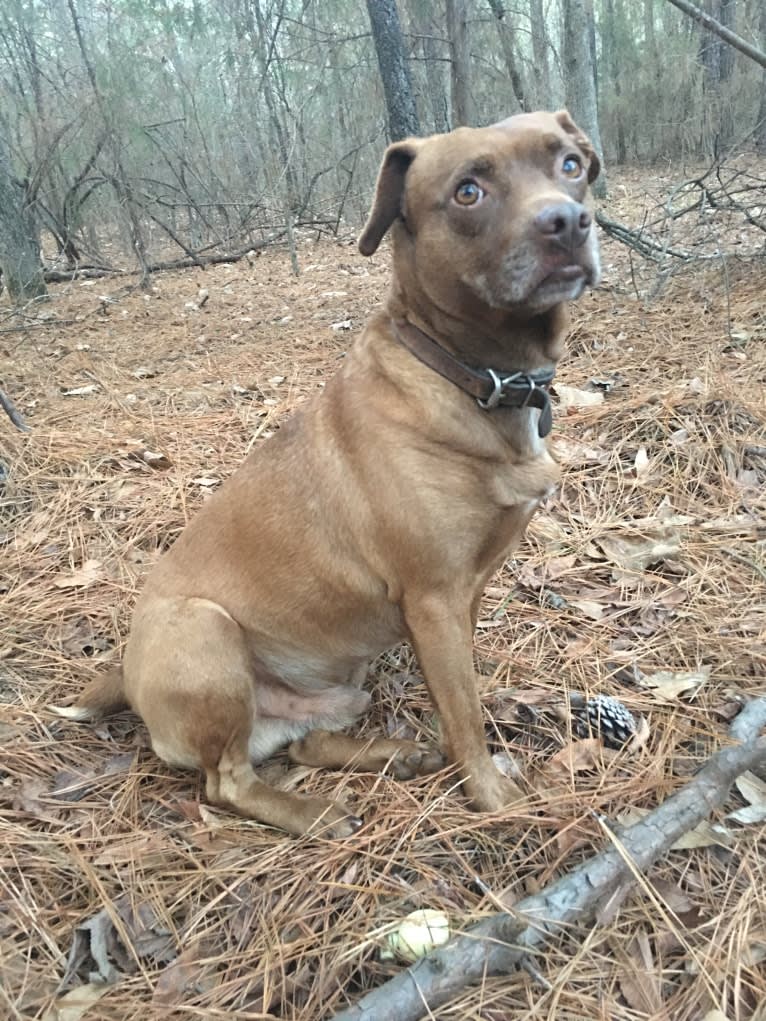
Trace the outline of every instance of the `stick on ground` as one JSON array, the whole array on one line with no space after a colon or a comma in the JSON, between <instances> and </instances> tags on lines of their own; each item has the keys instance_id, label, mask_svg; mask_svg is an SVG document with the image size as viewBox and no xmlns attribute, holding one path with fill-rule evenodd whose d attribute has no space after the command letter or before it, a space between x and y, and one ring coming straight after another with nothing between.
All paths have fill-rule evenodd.
<instances>
[{"instance_id":1,"label":"stick on ground","mask_svg":"<svg viewBox=\"0 0 766 1021\"><path fill-rule=\"evenodd\" d=\"M26 423L9 397L0 389L0 406L6 413L14 425L20 430L24 432L29 432L30 428Z\"/></svg>"},{"instance_id":2,"label":"stick on ground","mask_svg":"<svg viewBox=\"0 0 766 1021\"><path fill-rule=\"evenodd\" d=\"M332 1021L416 1021L452 997L456 992L488 975L508 972L538 947L574 925L588 923L597 908L633 876L635 870L645 870L658 860L675 842L723 804L736 777L766 760L766 737L758 736L766 724L766 695L753 700L745 706L730 728L730 737L738 743L720 749L686 785L640 821L626 829L619 837L619 847L601 853L538 893L516 904L513 915L502 912L481 922L366 995L357 1004L335 1015Z\"/></svg>"}]
</instances>

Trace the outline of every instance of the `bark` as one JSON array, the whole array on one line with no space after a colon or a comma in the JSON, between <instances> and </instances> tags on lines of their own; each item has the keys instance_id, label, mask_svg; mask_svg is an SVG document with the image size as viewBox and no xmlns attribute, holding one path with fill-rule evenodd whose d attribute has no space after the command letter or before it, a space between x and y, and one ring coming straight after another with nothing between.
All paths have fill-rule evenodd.
<instances>
[{"instance_id":1,"label":"bark","mask_svg":"<svg viewBox=\"0 0 766 1021\"><path fill-rule=\"evenodd\" d=\"M544 15L543 0L531 0L530 9L531 36L536 79L535 94L535 103L538 109L549 109L552 104L548 51L549 47Z\"/></svg>"},{"instance_id":2,"label":"bark","mask_svg":"<svg viewBox=\"0 0 766 1021\"><path fill-rule=\"evenodd\" d=\"M766 154L766 70L763 71L762 78L762 82L760 104L756 129L756 147L760 154ZM766 3L762 3L760 13L760 36L762 45L766 48Z\"/></svg>"},{"instance_id":3,"label":"bark","mask_svg":"<svg viewBox=\"0 0 766 1021\"><path fill-rule=\"evenodd\" d=\"M525 94L521 77L517 64L514 26L504 7L502 0L489 0L489 4L495 19L499 38L512 88L519 110L524 111L528 109L528 102ZM508 112L515 113L516 109Z\"/></svg>"},{"instance_id":4,"label":"bark","mask_svg":"<svg viewBox=\"0 0 766 1021\"><path fill-rule=\"evenodd\" d=\"M577 939L574 927L589 922L596 912L614 893L656 862L675 842L723 804L736 777L766 761L766 737L758 737L766 722L766 696L748 703L730 728L730 736L737 742L718 751L685 786L648 815L618 835L610 830L611 848L594 857L569 874L515 906L512 913L503 913L487 918L363 997L357 1004L335 1015L332 1021L410 1021L433 1016L432 1011L471 983L481 982L485 976L509 972L533 952L544 949L545 942L564 936Z\"/></svg>"},{"instance_id":5,"label":"bark","mask_svg":"<svg viewBox=\"0 0 766 1021\"><path fill-rule=\"evenodd\" d=\"M734 63L734 52L732 47L722 46L719 60L719 82L728 81L732 75ZM731 32L735 20L736 4L736 0L720 0L720 21L722 26Z\"/></svg>"},{"instance_id":6,"label":"bark","mask_svg":"<svg viewBox=\"0 0 766 1021\"><path fill-rule=\"evenodd\" d=\"M475 119L470 88L470 52L467 22L467 7L466 0L446 0L447 27L451 50L451 79L452 127L473 124Z\"/></svg>"},{"instance_id":7,"label":"bark","mask_svg":"<svg viewBox=\"0 0 766 1021\"><path fill-rule=\"evenodd\" d=\"M766 53L746 41L716 20L710 15L686 0L667 0L673 5L749 58L755 61L762 67L766 68Z\"/></svg>"},{"instance_id":8,"label":"bark","mask_svg":"<svg viewBox=\"0 0 766 1021\"><path fill-rule=\"evenodd\" d=\"M617 20L615 8L615 0L605 0L605 24L603 38L606 60L615 100L615 106L617 162L623 165L626 161L626 143L624 119L621 100L622 96L620 59L618 53L617 30Z\"/></svg>"},{"instance_id":9,"label":"bark","mask_svg":"<svg viewBox=\"0 0 766 1021\"><path fill-rule=\"evenodd\" d=\"M567 91L567 105L578 126L588 135L601 161L601 173L593 188L594 194L600 197L606 194L606 178L598 118L595 81L591 55L591 44L592 10L590 16L586 0L564 0L564 66Z\"/></svg>"},{"instance_id":10,"label":"bark","mask_svg":"<svg viewBox=\"0 0 766 1021\"><path fill-rule=\"evenodd\" d=\"M10 419L13 424L20 430L24 432L29 432L30 428L26 423L7 394L0 390L0 406Z\"/></svg>"},{"instance_id":11,"label":"bark","mask_svg":"<svg viewBox=\"0 0 766 1021\"><path fill-rule=\"evenodd\" d=\"M411 21L421 40L426 82L426 93L431 115L433 130L438 133L449 132L449 106L442 67L443 63L441 59L439 34L433 15L433 6L429 0L409 0L409 6Z\"/></svg>"},{"instance_id":12,"label":"bark","mask_svg":"<svg viewBox=\"0 0 766 1021\"><path fill-rule=\"evenodd\" d=\"M0 269L12 303L23 302L46 295L37 229L33 214L28 204L25 188L14 176L11 162L10 151L5 138L0 134Z\"/></svg>"},{"instance_id":13,"label":"bark","mask_svg":"<svg viewBox=\"0 0 766 1021\"><path fill-rule=\"evenodd\" d=\"M386 103L390 140L394 141L419 133L420 129L410 78L405 56L404 44L396 0L366 0L367 6Z\"/></svg>"}]
</instances>

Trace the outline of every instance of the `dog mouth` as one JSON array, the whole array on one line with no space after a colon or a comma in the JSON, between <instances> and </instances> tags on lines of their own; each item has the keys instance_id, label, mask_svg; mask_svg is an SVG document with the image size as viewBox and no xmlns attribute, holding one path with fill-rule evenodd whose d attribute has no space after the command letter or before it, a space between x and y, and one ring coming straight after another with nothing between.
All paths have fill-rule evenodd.
<instances>
[{"instance_id":1,"label":"dog mouth","mask_svg":"<svg viewBox=\"0 0 766 1021\"><path fill-rule=\"evenodd\" d=\"M587 276L585 267L576 263L570 263L555 268L548 273L542 278L541 283L560 281L565 283L574 281Z\"/></svg>"}]
</instances>

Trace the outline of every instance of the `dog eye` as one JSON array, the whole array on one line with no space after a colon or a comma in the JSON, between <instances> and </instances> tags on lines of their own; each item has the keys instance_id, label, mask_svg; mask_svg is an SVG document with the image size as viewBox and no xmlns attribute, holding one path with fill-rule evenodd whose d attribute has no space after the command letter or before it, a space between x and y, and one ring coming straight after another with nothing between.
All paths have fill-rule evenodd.
<instances>
[{"instance_id":1,"label":"dog eye","mask_svg":"<svg viewBox=\"0 0 766 1021\"><path fill-rule=\"evenodd\" d=\"M474 181L469 180L461 183L456 190L455 195L455 201L459 204L465 206L471 206L476 204L483 198L485 193L481 187Z\"/></svg>"},{"instance_id":2,"label":"dog eye","mask_svg":"<svg viewBox=\"0 0 766 1021\"><path fill-rule=\"evenodd\" d=\"M578 178L583 172L582 160L577 155L569 155L563 160L562 167L562 171L565 176L572 179Z\"/></svg>"}]
</instances>

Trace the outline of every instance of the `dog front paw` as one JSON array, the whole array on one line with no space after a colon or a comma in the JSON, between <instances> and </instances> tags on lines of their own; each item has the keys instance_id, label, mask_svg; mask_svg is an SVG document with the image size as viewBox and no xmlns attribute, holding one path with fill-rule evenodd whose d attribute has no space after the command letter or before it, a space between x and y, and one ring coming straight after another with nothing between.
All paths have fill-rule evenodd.
<instances>
[{"instance_id":1,"label":"dog front paw","mask_svg":"<svg viewBox=\"0 0 766 1021\"><path fill-rule=\"evenodd\" d=\"M411 741L400 741L401 746L390 760L390 768L396 778L400 780L408 780L418 776L423 776L439 771L445 764L445 757L438 749L432 746Z\"/></svg>"},{"instance_id":2,"label":"dog front paw","mask_svg":"<svg viewBox=\"0 0 766 1021\"><path fill-rule=\"evenodd\" d=\"M473 809L482 812L499 812L513 805L525 800L526 796L520 787L512 780L500 773L490 761L489 767L480 771L475 771L465 780L464 789Z\"/></svg>"}]
</instances>

